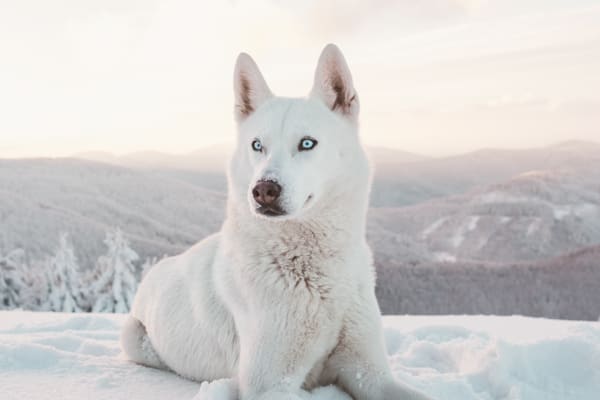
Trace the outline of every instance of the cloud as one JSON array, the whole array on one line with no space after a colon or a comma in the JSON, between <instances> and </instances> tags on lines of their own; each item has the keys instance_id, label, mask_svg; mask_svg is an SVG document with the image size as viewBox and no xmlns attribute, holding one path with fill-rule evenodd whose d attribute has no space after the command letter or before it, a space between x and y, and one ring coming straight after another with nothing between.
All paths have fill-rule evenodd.
<instances>
[{"instance_id":1,"label":"cloud","mask_svg":"<svg viewBox=\"0 0 600 400\"><path fill-rule=\"evenodd\" d=\"M350 34L357 31L365 25L383 20L387 23L396 24L398 28L420 25L428 25L460 19L467 16L485 2L485 0L365 0L334 0L328 1L310 0L302 2L273 2L278 6L288 10L302 20L308 31L317 36Z\"/></svg>"}]
</instances>

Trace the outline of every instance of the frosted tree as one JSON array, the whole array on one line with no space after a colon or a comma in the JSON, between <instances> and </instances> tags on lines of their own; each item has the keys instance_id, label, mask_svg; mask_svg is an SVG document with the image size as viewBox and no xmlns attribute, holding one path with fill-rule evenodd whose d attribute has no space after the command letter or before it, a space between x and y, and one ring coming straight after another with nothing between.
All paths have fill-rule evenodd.
<instances>
[{"instance_id":1,"label":"frosted tree","mask_svg":"<svg viewBox=\"0 0 600 400\"><path fill-rule=\"evenodd\" d=\"M49 309L53 311L70 312L79 312L81 309L78 304L78 300L81 295L79 281L79 269L73 247L68 238L67 234L64 233L60 235L59 246L54 255L49 261L48 270L48 287L49 289L48 302Z\"/></svg>"},{"instance_id":2,"label":"frosted tree","mask_svg":"<svg viewBox=\"0 0 600 400\"><path fill-rule=\"evenodd\" d=\"M158 257L147 257L140 269L141 271L141 275L139 280L141 281L154 266L160 261Z\"/></svg>"},{"instance_id":3,"label":"frosted tree","mask_svg":"<svg viewBox=\"0 0 600 400\"><path fill-rule=\"evenodd\" d=\"M51 311L50 305L48 300L51 287L49 283L49 275L47 270L49 262L34 262L33 264L27 265L27 268L23 270L22 279L24 285L21 293L21 307L26 310L43 311Z\"/></svg>"},{"instance_id":4,"label":"frosted tree","mask_svg":"<svg viewBox=\"0 0 600 400\"><path fill-rule=\"evenodd\" d=\"M93 285L96 298L92 311L97 312L111 312L124 313L129 311L137 288L138 281L136 275L136 270L135 263L139 258L136 252L130 248L129 243L119 228L113 231L108 232L104 241L107 247L107 253L98 259L96 279Z\"/></svg>"},{"instance_id":5,"label":"frosted tree","mask_svg":"<svg viewBox=\"0 0 600 400\"><path fill-rule=\"evenodd\" d=\"M0 256L0 309L11 309L20 307L23 288L25 287L21 274L25 268L24 264L24 252L20 249L11 251L7 256Z\"/></svg>"}]
</instances>

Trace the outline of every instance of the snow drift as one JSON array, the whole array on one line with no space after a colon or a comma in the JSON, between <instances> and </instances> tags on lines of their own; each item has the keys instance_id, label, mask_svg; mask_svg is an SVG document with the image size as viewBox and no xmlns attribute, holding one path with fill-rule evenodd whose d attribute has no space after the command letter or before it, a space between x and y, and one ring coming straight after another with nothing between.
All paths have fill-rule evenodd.
<instances>
[{"instance_id":1,"label":"snow drift","mask_svg":"<svg viewBox=\"0 0 600 400\"><path fill-rule=\"evenodd\" d=\"M405 381L440 400L596 400L600 391L600 323L563 321L517 317L466 317L462 316L430 317L397 316L384 318L386 341L393 370L398 379ZM36 313L14 311L0 313L0 398L7 400L61 399L66 400L92 399L130 400L145 399L236 400L235 388L229 380L201 384L180 378L173 374L132 364L123 358L118 345L118 337L123 315ZM317 400L349 400L347 396L336 388L331 387L304 394L303 398Z\"/></svg>"}]
</instances>

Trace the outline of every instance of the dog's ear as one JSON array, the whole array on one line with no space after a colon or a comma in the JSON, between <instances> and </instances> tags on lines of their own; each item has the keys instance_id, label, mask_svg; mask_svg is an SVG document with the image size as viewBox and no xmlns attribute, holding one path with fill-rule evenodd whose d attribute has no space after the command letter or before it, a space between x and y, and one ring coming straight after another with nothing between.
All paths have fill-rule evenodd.
<instances>
[{"instance_id":1,"label":"dog's ear","mask_svg":"<svg viewBox=\"0 0 600 400\"><path fill-rule=\"evenodd\" d=\"M237 59L234 74L234 91L235 103L234 108L235 116L237 121L242 121L255 111L263 102L273 96L262 75L253 59L247 53L241 53Z\"/></svg>"},{"instance_id":2,"label":"dog's ear","mask_svg":"<svg viewBox=\"0 0 600 400\"><path fill-rule=\"evenodd\" d=\"M328 44L323 50L320 56L315 74L314 83L311 93L311 97L320 98L331 110L349 118L354 119L358 116L359 108L359 103L357 94L354 88L351 74L347 64L339 48L333 44Z\"/></svg>"}]
</instances>

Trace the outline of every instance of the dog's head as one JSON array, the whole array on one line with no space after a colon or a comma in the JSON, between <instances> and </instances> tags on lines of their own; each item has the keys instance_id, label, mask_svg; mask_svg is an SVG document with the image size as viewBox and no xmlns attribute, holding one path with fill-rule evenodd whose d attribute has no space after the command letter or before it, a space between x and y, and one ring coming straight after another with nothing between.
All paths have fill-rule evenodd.
<instances>
[{"instance_id":1,"label":"dog's head","mask_svg":"<svg viewBox=\"0 0 600 400\"><path fill-rule=\"evenodd\" d=\"M243 52L238 58L234 74L235 113L238 128L238 142L230 167L230 196L235 196L237 204L245 203L253 215L277 220L281 219L300 218L309 210L343 190L353 190L350 180L354 174L362 181L368 174L368 167L358 136L357 122L359 103L350 72L342 54L335 45L327 45L321 54L316 71L312 90L308 98L281 98L273 95L252 58Z\"/></svg>"}]
</instances>

